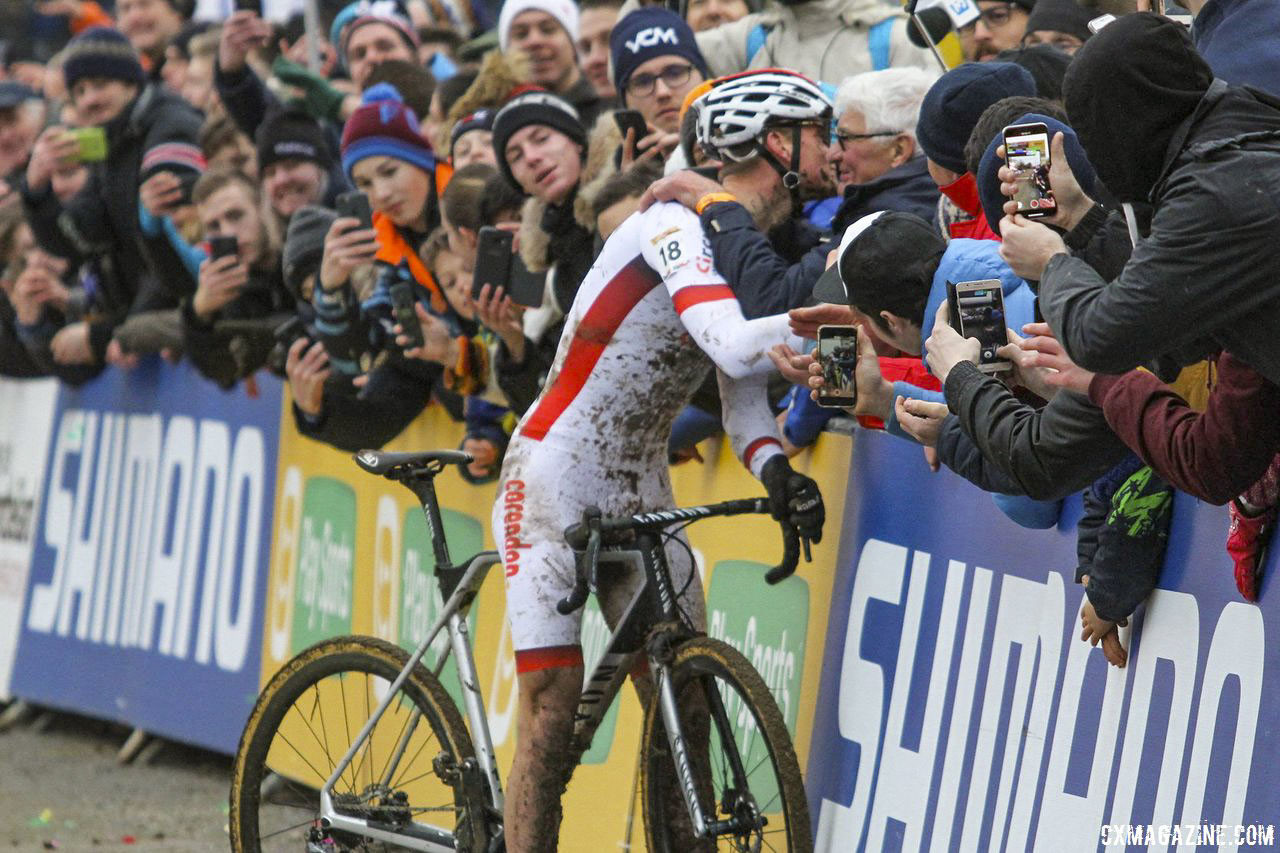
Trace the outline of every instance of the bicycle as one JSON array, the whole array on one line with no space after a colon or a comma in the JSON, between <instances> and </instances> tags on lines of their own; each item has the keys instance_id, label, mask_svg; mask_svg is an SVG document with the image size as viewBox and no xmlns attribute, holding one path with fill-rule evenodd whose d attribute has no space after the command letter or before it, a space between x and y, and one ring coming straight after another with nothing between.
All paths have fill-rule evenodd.
<instances>
[{"instance_id":1,"label":"bicycle","mask_svg":"<svg viewBox=\"0 0 1280 853\"><path fill-rule=\"evenodd\" d=\"M502 851L503 794L465 619L489 569L501 561L495 551L484 551L457 565L451 562L433 481L448 465L468 464L471 457L455 450L405 454L362 450L354 459L365 471L402 483L417 495L427 520L444 607L413 654L380 639L358 636L331 637L299 653L268 681L249 716L234 762L230 809L231 847L237 853L281 850L332 853L396 849L424 851ZM679 609L662 542L669 527L711 517L768 512L767 500L756 498L607 519L592 507L565 534L578 556L576 587L556 608L570 614L597 591L600 565L641 569L645 579L626 606L598 664L585 680L574 721L575 766L640 654L644 656L657 689L644 714L641 774L644 827L649 850L685 853L691 830L702 847L727 843L735 850L812 850L808 806L793 745L773 696L750 662L728 644L692 632ZM801 537L784 523L784 558L766 577L773 584L794 573L800 554ZM451 654L456 663L467 724L438 678ZM421 662L442 630L449 644L429 668ZM352 711L362 725L352 737ZM690 738L685 722L696 721Z\"/></svg>"}]
</instances>

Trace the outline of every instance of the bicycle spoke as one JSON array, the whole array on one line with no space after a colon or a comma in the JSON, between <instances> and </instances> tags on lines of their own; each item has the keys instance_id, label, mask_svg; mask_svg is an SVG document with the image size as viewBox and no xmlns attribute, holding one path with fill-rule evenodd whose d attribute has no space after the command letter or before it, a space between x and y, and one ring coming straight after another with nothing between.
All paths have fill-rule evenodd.
<instances>
[{"instance_id":1,"label":"bicycle spoke","mask_svg":"<svg viewBox=\"0 0 1280 853\"><path fill-rule=\"evenodd\" d=\"M379 771L377 775L377 779L383 779L387 777L388 770L391 770L391 763L396 751L403 739L408 728L409 724L413 717L412 710L405 717L392 743L393 747L391 751L388 752L387 761ZM392 711L389 706L383 718ZM390 780L388 780L389 787L395 787L390 784Z\"/></svg>"},{"instance_id":2,"label":"bicycle spoke","mask_svg":"<svg viewBox=\"0 0 1280 853\"><path fill-rule=\"evenodd\" d=\"M402 766L413 766L421 752L433 741L434 737L427 737L419 747L409 761ZM423 774L415 779L406 781L399 779L393 781L391 787L396 788L405 787L411 782L430 774ZM434 775L434 767L430 772Z\"/></svg>"},{"instance_id":3,"label":"bicycle spoke","mask_svg":"<svg viewBox=\"0 0 1280 853\"><path fill-rule=\"evenodd\" d=\"M262 839L272 838L313 824L313 818L269 833L261 834Z\"/></svg>"}]
</instances>

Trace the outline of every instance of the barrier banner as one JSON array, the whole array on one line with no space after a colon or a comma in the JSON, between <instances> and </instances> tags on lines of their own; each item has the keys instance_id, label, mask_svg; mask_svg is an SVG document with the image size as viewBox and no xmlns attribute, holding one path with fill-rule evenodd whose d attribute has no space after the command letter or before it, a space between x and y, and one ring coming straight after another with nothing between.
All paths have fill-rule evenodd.
<instances>
[{"instance_id":1,"label":"barrier banner","mask_svg":"<svg viewBox=\"0 0 1280 853\"><path fill-rule=\"evenodd\" d=\"M257 691L281 393L279 381L263 372L257 376L259 395L251 399L242 386L223 393L186 363L174 366L154 357L132 371L110 370L80 389L62 388L55 413L38 529L12 682L13 694L35 702L123 722L158 735L232 753Z\"/></svg>"},{"instance_id":2,"label":"barrier banner","mask_svg":"<svg viewBox=\"0 0 1280 853\"><path fill-rule=\"evenodd\" d=\"M362 472L348 455L299 436L287 411L281 430L280 465L262 664L263 683L293 655L321 637L350 632L372 634L414 649L442 603L432 573L434 562L421 509L407 489ZM803 767L817 692L820 652L838 536L829 536L792 580L770 588L762 574L781 557L782 544L776 523L762 516L711 520L689 527L689 538L706 584L709 633L734 645L756 666L772 689L795 738ZM645 847L635 777L642 713L631 686L626 686L603 722L566 791L560 850L591 851ZM504 780L515 754L516 673L506 617L501 566L492 569L473 607L471 637L492 736ZM489 521L496 485L471 485L449 469L436 478L452 558L456 563L493 544ZM686 506L764 493L722 440L702 444L706 464L687 463L672 470L677 503ZM832 435L794 463L820 482L832 518L840 518L850 442ZM464 431L437 407L431 407L386 448L403 451L458 447ZM588 668L601 654L610 632L594 601L584 609L582 641ZM456 699L456 675L449 665L441 679ZM302 766L279 771L308 775Z\"/></svg>"},{"instance_id":3,"label":"barrier banner","mask_svg":"<svg viewBox=\"0 0 1280 853\"><path fill-rule=\"evenodd\" d=\"M0 700L10 699L9 684L36 526L35 522L44 483L44 466L59 384L52 379L22 380L0 378Z\"/></svg>"},{"instance_id":4,"label":"barrier banner","mask_svg":"<svg viewBox=\"0 0 1280 853\"><path fill-rule=\"evenodd\" d=\"M948 471L930 475L914 445L882 434L861 433L855 446L807 775L820 851L957 850L1030 851L1254 849L1273 846L1280 810L1279 647L1266 639L1280 627L1280 601L1270 590L1276 560L1270 558L1259 607L1243 601L1236 590L1225 545L1226 511L1179 494L1160 586L1120 633L1130 657L1124 670L1108 666L1100 651L1079 640L1083 589L1073 583L1076 562L1074 517L1058 530L1023 530L1001 515L989 497Z\"/></svg>"}]
</instances>

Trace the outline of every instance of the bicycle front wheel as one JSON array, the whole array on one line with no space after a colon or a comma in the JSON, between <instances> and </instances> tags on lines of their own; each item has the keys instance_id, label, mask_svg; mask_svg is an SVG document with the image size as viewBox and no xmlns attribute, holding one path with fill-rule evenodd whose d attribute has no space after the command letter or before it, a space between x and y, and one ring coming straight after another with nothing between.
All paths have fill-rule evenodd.
<instances>
[{"instance_id":1,"label":"bicycle front wheel","mask_svg":"<svg viewBox=\"0 0 1280 853\"><path fill-rule=\"evenodd\" d=\"M646 837L650 853L684 853L691 850L766 851L812 851L809 812L796 755L782 716L769 689L749 661L726 643L700 636L678 647L670 671L677 705L699 789L699 805L706 820L719 824L714 838L692 840L688 810L682 798L657 695L652 698L645 717L642 750L642 781Z\"/></svg>"},{"instance_id":2,"label":"bicycle front wheel","mask_svg":"<svg viewBox=\"0 0 1280 853\"><path fill-rule=\"evenodd\" d=\"M310 849L369 852L400 848L319 827L319 792L408 661L409 654L397 646L372 637L344 636L323 641L299 653L272 678L260 695L242 735L234 764L230 806L231 847L235 853L295 853ZM413 820L462 835L467 816L456 783L456 768L474 752L458 710L436 678L419 663L333 787L334 808L341 814L397 826Z\"/></svg>"}]
</instances>

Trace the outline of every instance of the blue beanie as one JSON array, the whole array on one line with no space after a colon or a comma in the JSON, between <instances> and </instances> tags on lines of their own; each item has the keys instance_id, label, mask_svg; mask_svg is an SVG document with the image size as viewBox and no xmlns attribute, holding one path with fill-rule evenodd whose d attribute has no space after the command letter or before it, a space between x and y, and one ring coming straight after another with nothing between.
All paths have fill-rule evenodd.
<instances>
[{"instance_id":1,"label":"blue beanie","mask_svg":"<svg viewBox=\"0 0 1280 853\"><path fill-rule=\"evenodd\" d=\"M975 177L980 200L988 224L995 233L999 233L998 225L1003 216L1003 205L1009 199L1001 193L998 172L1004 161L996 155L996 150L1003 141L1001 134L997 134L990 142L982 157ZM1045 124L1050 142L1059 131L1064 134L1064 148L1069 166L1077 182L1086 195L1093 196L1095 192L1096 174L1073 129L1057 120L1040 114L1030 113L1019 117L1013 124L1021 124L1038 122Z\"/></svg>"},{"instance_id":2,"label":"blue beanie","mask_svg":"<svg viewBox=\"0 0 1280 853\"><path fill-rule=\"evenodd\" d=\"M117 80L142 86L145 82L145 75L137 52L126 37L116 29L105 27L92 27L79 34L68 43L64 53L63 73L66 89L72 89L79 80L87 78L103 78Z\"/></svg>"},{"instance_id":3,"label":"blue beanie","mask_svg":"<svg viewBox=\"0 0 1280 853\"><path fill-rule=\"evenodd\" d=\"M628 14L616 23L610 35L611 61L615 86L625 103L625 86L637 67L649 60L663 56L677 56L688 60L706 79L711 76L706 63L697 45L693 31L683 19L664 7L642 7Z\"/></svg>"},{"instance_id":4,"label":"blue beanie","mask_svg":"<svg viewBox=\"0 0 1280 853\"><path fill-rule=\"evenodd\" d=\"M431 146L421 134L417 117L405 103L399 91L389 83L379 83L365 90L361 106L346 121L341 142L342 170L350 177L354 167L359 161L372 156L385 156L407 162L433 174L437 163Z\"/></svg>"},{"instance_id":5,"label":"blue beanie","mask_svg":"<svg viewBox=\"0 0 1280 853\"><path fill-rule=\"evenodd\" d=\"M943 167L957 173L965 174L964 148L978 120L987 107L1009 96L1035 96L1037 92L1034 78L1026 69L1011 63L994 61L983 63L966 63L948 72L938 79L928 91L922 103L916 129L916 138L928 158Z\"/></svg>"}]
</instances>

